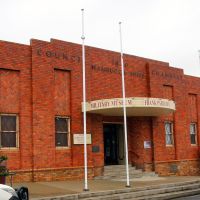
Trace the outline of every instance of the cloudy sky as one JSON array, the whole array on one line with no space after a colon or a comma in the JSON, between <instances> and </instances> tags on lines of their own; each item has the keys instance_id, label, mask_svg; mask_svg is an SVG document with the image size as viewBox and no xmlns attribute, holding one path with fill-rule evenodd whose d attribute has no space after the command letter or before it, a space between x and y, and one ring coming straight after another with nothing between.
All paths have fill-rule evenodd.
<instances>
[{"instance_id":1,"label":"cloudy sky","mask_svg":"<svg viewBox=\"0 0 200 200\"><path fill-rule=\"evenodd\" d=\"M28 44L31 38L39 39L47 41L54 38L77 43L81 43L81 8L85 8L85 28L86 44L88 45L116 51L119 51L119 31L118 22L122 20L123 46L124 52L126 53L158 60L169 62L171 66L176 67L183 68L186 74L200 76L200 64L198 52L200 48L200 0L0 0L0 19L1 23L0 34L0 40L10 41L19 43Z\"/></svg>"}]
</instances>

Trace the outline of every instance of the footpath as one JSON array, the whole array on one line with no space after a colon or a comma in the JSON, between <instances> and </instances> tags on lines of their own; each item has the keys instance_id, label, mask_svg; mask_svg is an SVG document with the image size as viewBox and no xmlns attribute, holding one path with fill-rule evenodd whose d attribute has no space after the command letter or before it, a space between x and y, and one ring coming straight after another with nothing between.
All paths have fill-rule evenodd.
<instances>
[{"instance_id":1,"label":"footpath","mask_svg":"<svg viewBox=\"0 0 200 200\"><path fill-rule=\"evenodd\" d=\"M29 188L30 199L41 199L45 197L52 197L68 195L73 194L86 193L88 192L83 192L84 184L83 180L74 180L70 181L64 181L42 182L31 182L17 183L13 184L13 187L16 188L21 186L25 186ZM169 184L176 184L193 181L200 181L200 177L196 176L184 176L184 177L171 176L169 177L145 177L132 179L130 182L131 184L131 188L136 189L136 190L142 188L157 186ZM126 180L120 180L116 181L108 180L89 180L88 183L89 191L90 193L97 192L117 190L121 190L126 189Z\"/></svg>"}]
</instances>

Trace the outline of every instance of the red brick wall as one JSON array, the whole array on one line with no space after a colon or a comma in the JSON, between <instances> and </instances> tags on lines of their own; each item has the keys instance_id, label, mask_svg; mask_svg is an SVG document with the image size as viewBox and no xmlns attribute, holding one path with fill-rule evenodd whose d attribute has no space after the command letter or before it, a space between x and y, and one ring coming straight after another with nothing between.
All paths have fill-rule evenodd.
<instances>
[{"instance_id":1,"label":"red brick wall","mask_svg":"<svg viewBox=\"0 0 200 200\"><path fill-rule=\"evenodd\" d=\"M19 144L20 148L12 149L1 149L0 154L5 154L9 157L8 161L8 165L9 169L13 170L18 169L32 169L32 106L32 102L31 97L32 93L31 84L31 50L30 46L8 42L0 41L0 113L4 113L8 114L13 113L19 115Z\"/></svg>"},{"instance_id":2,"label":"red brick wall","mask_svg":"<svg viewBox=\"0 0 200 200\"><path fill-rule=\"evenodd\" d=\"M145 164L148 164L153 162L153 154L152 147L150 148L144 148L144 143L145 141L149 141L152 142L151 125L152 127L151 120L149 117L135 117L130 119L129 120L129 143L130 153L131 163L137 167L137 168L141 168L143 169L145 168Z\"/></svg>"},{"instance_id":3,"label":"red brick wall","mask_svg":"<svg viewBox=\"0 0 200 200\"><path fill-rule=\"evenodd\" d=\"M71 100L71 94L70 96L71 91L70 76L70 72L68 71L59 70L55 70L54 73L55 87L54 96L54 100L55 106L54 104L55 110L55 115L68 116L70 116L71 112L70 108Z\"/></svg>"},{"instance_id":4,"label":"red brick wall","mask_svg":"<svg viewBox=\"0 0 200 200\"><path fill-rule=\"evenodd\" d=\"M52 180L53 175L48 179L47 174L53 169L52 173L61 172L64 167L66 172L70 168L76 169L83 167L83 145L73 145L73 134L79 133L83 133L82 114L81 106L82 98L82 82L81 47L80 45L52 39L50 42L46 42L37 40L31 40L30 46L0 41L0 113L15 113L19 115L19 148L12 150L1 149L0 153L9 155L8 166L11 170L26 171L24 179L31 180L40 180L44 179ZM124 54L125 68L126 97L152 97L172 99L176 102L176 112L167 116L153 117L128 117L129 158L130 162L144 169L148 166L153 166L158 173L167 174L169 171L168 165L172 162L180 163L184 160L194 160L199 158L199 150L198 146L191 146L189 134L189 125L192 120L199 121L200 117L199 78L184 75L182 69L172 68L166 63ZM86 71L87 101L101 99L121 97L122 95L120 67L120 53L86 46ZM88 114L87 123L87 132L92 134L92 145L88 145L88 164L91 169L97 168L91 172L92 176L101 172L104 162L103 121L123 122L123 118L119 117L109 117L92 114ZM70 116L71 138L71 147L67 148L59 149L55 147L55 115ZM174 122L174 145L170 147L166 146L164 124L167 119ZM144 149L144 141L151 141L153 146L149 149ZM92 152L92 146L99 146L99 152ZM200 141L200 125L198 122L198 141Z\"/></svg>"},{"instance_id":5,"label":"red brick wall","mask_svg":"<svg viewBox=\"0 0 200 200\"><path fill-rule=\"evenodd\" d=\"M19 91L20 93L19 86L19 71L9 70L4 69L0 69L0 107L2 111L2 112L9 113L19 113ZM8 104L9 101L9 106Z\"/></svg>"},{"instance_id":6,"label":"red brick wall","mask_svg":"<svg viewBox=\"0 0 200 200\"><path fill-rule=\"evenodd\" d=\"M104 166L104 151L103 134L103 124L102 116L98 115L91 115L92 121L91 125L92 141L93 142L92 145L95 146L99 146L99 152L94 152L92 153L93 165L96 167L100 167Z\"/></svg>"}]
</instances>

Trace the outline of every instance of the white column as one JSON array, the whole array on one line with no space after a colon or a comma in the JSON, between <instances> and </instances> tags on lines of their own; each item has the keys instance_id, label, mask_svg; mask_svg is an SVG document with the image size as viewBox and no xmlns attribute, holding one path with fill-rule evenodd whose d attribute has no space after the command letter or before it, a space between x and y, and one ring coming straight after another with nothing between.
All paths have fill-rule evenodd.
<instances>
[{"instance_id":1,"label":"white column","mask_svg":"<svg viewBox=\"0 0 200 200\"><path fill-rule=\"evenodd\" d=\"M83 111L84 133L84 191L88 191L88 178L87 161L87 150L86 127L86 92L85 69L85 47L84 42L85 38L84 33L84 9L81 9L82 13L82 37L81 35L82 43L82 65L83 81Z\"/></svg>"},{"instance_id":2,"label":"white column","mask_svg":"<svg viewBox=\"0 0 200 200\"><path fill-rule=\"evenodd\" d=\"M123 104L123 108L124 122L124 128L125 144L125 150L126 162L126 166L127 182L126 187L130 187L129 172L128 154L128 150L127 133L127 124L126 107L126 101L125 88L124 67L123 55L122 42L122 35L121 26L121 22L119 22L120 41L121 55L121 63L122 85Z\"/></svg>"}]
</instances>

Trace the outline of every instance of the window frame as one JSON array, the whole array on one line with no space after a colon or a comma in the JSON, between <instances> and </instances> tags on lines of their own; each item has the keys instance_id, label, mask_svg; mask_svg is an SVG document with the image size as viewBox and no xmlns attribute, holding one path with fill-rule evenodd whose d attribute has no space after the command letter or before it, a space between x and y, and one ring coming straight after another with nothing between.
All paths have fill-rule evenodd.
<instances>
[{"instance_id":1,"label":"window frame","mask_svg":"<svg viewBox=\"0 0 200 200\"><path fill-rule=\"evenodd\" d=\"M173 122L171 121L165 121L164 123L165 127L164 125L165 131L165 144L167 147L171 147L174 146L174 131L173 127L174 129ZM166 124L169 124L170 126L171 131L170 134L167 134L166 128ZM167 135L168 135L172 136L170 137L171 139L171 144L167 144L167 138L166 140Z\"/></svg>"},{"instance_id":2,"label":"window frame","mask_svg":"<svg viewBox=\"0 0 200 200\"><path fill-rule=\"evenodd\" d=\"M64 116L56 115L54 119L54 123L55 121L55 119L58 118L62 118L63 120L63 118L67 120L68 129L67 136L67 146L56 146L56 133L57 135L56 128L56 122L55 125L55 148L58 149L67 149L71 148L71 139L70 126L71 120L70 122L70 117L68 116Z\"/></svg>"},{"instance_id":3,"label":"window frame","mask_svg":"<svg viewBox=\"0 0 200 200\"><path fill-rule=\"evenodd\" d=\"M191 122L190 125L190 132L189 130L190 134L190 142L191 146L197 146L197 123L195 122ZM194 134L191 133L191 125L195 125L195 130ZM191 135L195 135L195 143L193 144L191 140Z\"/></svg>"},{"instance_id":4,"label":"window frame","mask_svg":"<svg viewBox=\"0 0 200 200\"><path fill-rule=\"evenodd\" d=\"M7 150L12 149L18 149L19 147L19 115L17 114L4 113L0 113L0 149L6 150L9 149ZM16 146L14 147L2 147L1 144L1 116L15 116L16 118L16 131L5 131L8 132L16 132Z\"/></svg>"}]
</instances>

